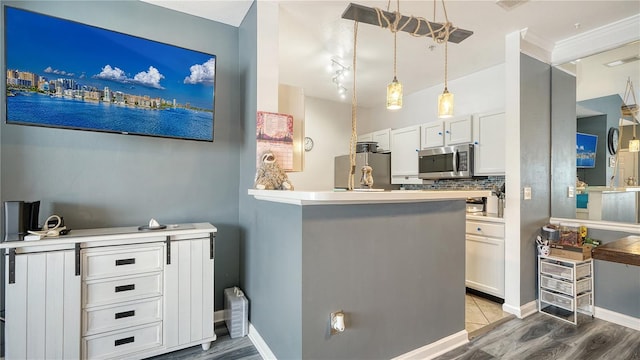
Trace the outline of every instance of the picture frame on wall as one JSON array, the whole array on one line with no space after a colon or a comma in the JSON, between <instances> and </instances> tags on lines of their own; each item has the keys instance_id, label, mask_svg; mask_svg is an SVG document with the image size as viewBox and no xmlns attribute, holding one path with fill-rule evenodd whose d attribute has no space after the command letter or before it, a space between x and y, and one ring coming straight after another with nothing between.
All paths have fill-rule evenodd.
<instances>
[{"instance_id":1,"label":"picture frame on wall","mask_svg":"<svg viewBox=\"0 0 640 360\"><path fill-rule=\"evenodd\" d=\"M6 93L6 124L12 124L193 140L210 142L214 139L216 55L189 49L5 5L4 14Z\"/></svg>"}]
</instances>

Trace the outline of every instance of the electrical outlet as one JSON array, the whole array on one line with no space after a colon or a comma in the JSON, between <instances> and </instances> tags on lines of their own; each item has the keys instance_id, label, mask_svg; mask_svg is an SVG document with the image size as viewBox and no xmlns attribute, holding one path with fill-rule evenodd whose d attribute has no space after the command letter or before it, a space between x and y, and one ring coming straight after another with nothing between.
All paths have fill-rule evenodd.
<instances>
[{"instance_id":1,"label":"electrical outlet","mask_svg":"<svg viewBox=\"0 0 640 360\"><path fill-rule=\"evenodd\" d=\"M575 188L572 186L568 186L567 196L570 198L573 198L575 195Z\"/></svg>"},{"instance_id":2,"label":"electrical outlet","mask_svg":"<svg viewBox=\"0 0 640 360\"><path fill-rule=\"evenodd\" d=\"M532 191L531 187L524 187L523 192L524 200L531 200L532 196Z\"/></svg>"}]
</instances>

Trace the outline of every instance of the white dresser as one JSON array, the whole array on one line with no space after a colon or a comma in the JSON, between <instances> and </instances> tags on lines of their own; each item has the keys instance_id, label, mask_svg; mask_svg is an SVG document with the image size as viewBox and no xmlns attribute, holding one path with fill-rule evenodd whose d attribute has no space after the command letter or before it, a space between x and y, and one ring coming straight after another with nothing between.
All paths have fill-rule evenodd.
<instances>
[{"instance_id":1,"label":"white dresser","mask_svg":"<svg viewBox=\"0 0 640 360\"><path fill-rule=\"evenodd\" d=\"M24 242L9 242L0 244L7 255L5 355L7 359L40 358L73 359L143 358L197 345L207 349L216 338L214 331L214 264L216 227L207 223L173 225L161 230L140 231L137 227L75 230L65 237Z\"/></svg>"}]
</instances>

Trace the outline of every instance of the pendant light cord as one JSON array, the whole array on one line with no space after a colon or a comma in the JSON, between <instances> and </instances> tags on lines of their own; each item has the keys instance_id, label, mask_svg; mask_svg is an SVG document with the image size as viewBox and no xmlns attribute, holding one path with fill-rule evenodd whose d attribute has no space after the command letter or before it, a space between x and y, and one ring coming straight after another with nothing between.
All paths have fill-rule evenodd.
<instances>
[{"instance_id":1,"label":"pendant light cord","mask_svg":"<svg viewBox=\"0 0 640 360\"><path fill-rule=\"evenodd\" d=\"M348 190L353 190L355 185L356 150L357 138L357 105L356 82L356 76L357 42L358 22L354 20L353 57L352 63L353 75L353 85L351 109L351 127L350 152L350 166L348 182Z\"/></svg>"}]
</instances>

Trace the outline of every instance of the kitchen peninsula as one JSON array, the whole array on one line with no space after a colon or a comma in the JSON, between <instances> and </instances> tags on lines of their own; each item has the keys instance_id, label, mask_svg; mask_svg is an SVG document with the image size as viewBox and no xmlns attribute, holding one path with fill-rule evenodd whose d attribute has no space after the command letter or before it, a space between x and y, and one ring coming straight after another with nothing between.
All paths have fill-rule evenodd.
<instances>
[{"instance_id":1,"label":"kitchen peninsula","mask_svg":"<svg viewBox=\"0 0 640 360\"><path fill-rule=\"evenodd\" d=\"M422 358L442 347L446 348L468 342L465 327L465 201L467 197L490 196L490 191L457 191L321 192L248 190L253 198L253 222L249 230L261 239L246 254L255 254L245 262L254 276L247 279L247 295L257 300L252 303L251 322L278 358L392 358L410 353ZM341 310L345 313L346 331L330 336L329 325L330 313Z\"/></svg>"}]
</instances>

